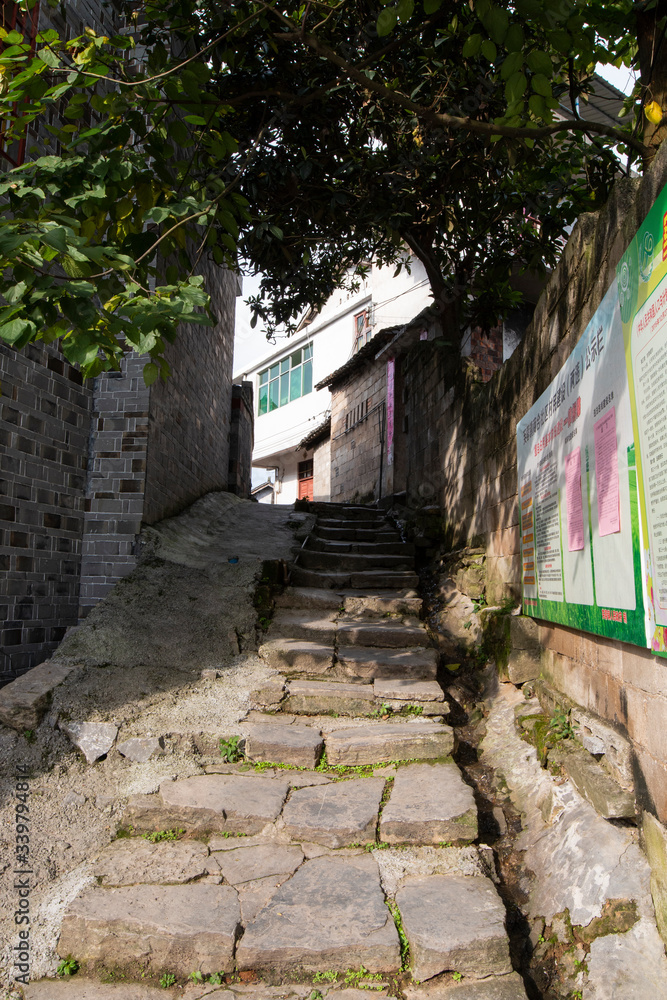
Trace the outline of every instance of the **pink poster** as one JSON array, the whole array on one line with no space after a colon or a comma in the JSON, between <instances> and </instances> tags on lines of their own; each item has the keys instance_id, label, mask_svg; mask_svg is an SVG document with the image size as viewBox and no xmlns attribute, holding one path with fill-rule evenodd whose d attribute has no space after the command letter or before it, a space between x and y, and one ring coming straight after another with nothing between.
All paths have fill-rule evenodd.
<instances>
[{"instance_id":1,"label":"pink poster","mask_svg":"<svg viewBox=\"0 0 667 1000\"><path fill-rule=\"evenodd\" d=\"M394 420L395 364L395 358L390 358L387 362L387 462L388 466L393 465Z\"/></svg>"},{"instance_id":2,"label":"pink poster","mask_svg":"<svg viewBox=\"0 0 667 1000\"><path fill-rule=\"evenodd\" d=\"M579 446L565 457L566 497L568 548L570 552L584 549L584 529L581 480L581 452Z\"/></svg>"},{"instance_id":3,"label":"pink poster","mask_svg":"<svg viewBox=\"0 0 667 1000\"><path fill-rule=\"evenodd\" d=\"M596 476L599 536L620 532L619 483L615 407L612 406L594 425L595 472Z\"/></svg>"}]
</instances>

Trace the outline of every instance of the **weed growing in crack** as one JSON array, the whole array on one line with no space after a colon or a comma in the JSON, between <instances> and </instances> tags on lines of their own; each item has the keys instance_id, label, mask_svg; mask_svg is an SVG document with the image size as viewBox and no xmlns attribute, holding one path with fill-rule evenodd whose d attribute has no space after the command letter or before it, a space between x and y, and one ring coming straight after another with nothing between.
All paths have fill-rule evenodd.
<instances>
[{"instance_id":1,"label":"weed growing in crack","mask_svg":"<svg viewBox=\"0 0 667 1000\"><path fill-rule=\"evenodd\" d=\"M79 962L70 955L69 955L59 963L57 969L57 977L68 977L76 974L79 970Z\"/></svg>"},{"instance_id":2,"label":"weed growing in crack","mask_svg":"<svg viewBox=\"0 0 667 1000\"><path fill-rule=\"evenodd\" d=\"M401 971L405 971L409 970L410 953L409 942L402 923L402 918L398 907L395 900L387 899L386 904L394 920L399 938L401 959Z\"/></svg>"},{"instance_id":3,"label":"weed growing in crack","mask_svg":"<svg viewBox=\"0 0 667 1000\"><path fill-rule=\"evenodd\" d=\"M571 709L566 712L556 710L552 716L549 724L548 733L554 741L560 741L574 738L576 734L577 723L571 719Z\"/></svg>"},{"instance_id":4,"label":"weed growing in crack","mask_svg":"<svg viewBox=\"0 0 667 1000\"><path fill-rule=\"evenodd\" d=\"M239 748L240 736L236 735L228 738L227 740L221 739L219 743L221 756L223 760L229 763L235 763L243 759L243 753Z\"/></svg>"},{"instance_id":5,"label":"weed growing in crack","mask_svg":"<svg viewBox=\"0 0 667 1000\"><path fill-rule=\"evenodd\" d=\"M159 831L149 832L142 834L142 838L153 844L164 841L176 841L185 832L185 828L178 828Z\"/></svg>"},{"instance_id":6,"label":"weed growing in crack","mask_svg":"<svg viewBox=\"0 0 667 1000\"><path fill-rule=\"evenodd\" d=\"M174 974L164 972L159 981L160 986L164 989L167 989L175 984L176 980L176 976Z\"/></svg>"}]
</instances>

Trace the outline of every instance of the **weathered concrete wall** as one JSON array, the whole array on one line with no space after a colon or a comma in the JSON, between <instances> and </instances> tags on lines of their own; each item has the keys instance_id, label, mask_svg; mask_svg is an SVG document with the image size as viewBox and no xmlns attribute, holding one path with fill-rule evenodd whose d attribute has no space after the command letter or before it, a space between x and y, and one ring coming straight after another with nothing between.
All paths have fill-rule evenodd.
<instances>
[{"instance_id":1,"label":"weathered concrete wall","mask_svg":"<svg viewBox=\"0 0 667 1000\"><path fill-rule=\"evenodd\" d=\"M411 429L408 486L412 502L423 503L424 491L443 508L447 540L453 546L483 539L487 553L487 599L491 602L520 594L520 546L516 467L516 424L550 383L574 347L615 276L616 265L667 180L667 147L664 143L648 175L641 179L618 181L604 211L581 217L539 302L529 331L509 361L484 385L473 371L451 373L447 354L429 342L416 345L405 364L406 410ZM635 754L635 783L641 805L667 822L667 662L640 648L544 623L540 636L545 649L543 670L551 684L582 706L622 728L631 738Z\"/></svg>"},{"instance_id":2,"label":"weathered concrete wall","mask_svg":"<svg viewBox=\"0 0 667 1000\"><path fill-rule=\"evenodd\" d=\"M380 442L382 434L382 424L386 425L386 392L387 374L386 357L377 361L369 360L362 369L332 388L331 407L331 501L342 502L361 498L372 499L377 497L380 472ZM387 459L383 463L383 494L387 493Z\"/></svg>"},{"instance_id":3,"label":"weathered concrete wall","mask_svg":"<svg viewBox=\"0 0 667 1000\"><path fill-rule=\"evenodd\" d=\"M252 471L252 453L254 437L253 382L246 381L241 384L232 386L230 443L228 486L229 491L247 499L250 498Z\"/></svg>"}]
</instances>

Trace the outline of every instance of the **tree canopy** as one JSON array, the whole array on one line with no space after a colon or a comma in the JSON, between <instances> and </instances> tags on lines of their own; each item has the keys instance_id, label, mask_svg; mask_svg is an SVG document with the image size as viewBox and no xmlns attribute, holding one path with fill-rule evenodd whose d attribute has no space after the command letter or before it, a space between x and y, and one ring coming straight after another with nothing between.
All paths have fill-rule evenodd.
<instances>
[{"instance_id":1,"label":"tree canopy","mask_svg":"<svg viewBox=\"0 0 667 1000\"><path fill-rule=\"evenodd\" d=\"M117 364L127 349L147 354L146 381L168 372L162 353L182 321L213 323L198 266L204 254L231 268L241 259L264 276L254 310L269 330L322 303L336 286L363 270L371 259L403 266L405 245L424 264L445 323L453 333L472 320L490 324L518 299L510 278L518 268L538 272L556 262L567 228L581 212L601 206L620 167L614 149L626 153L638 169L646 166L665 133L667 1L601 3L578 0L490 0L372 3L320 0L303 3L147 0L125 5L128 28L117 36L101 37L92 30L67 42L51 30L39 36L33 49L19 32L0 32L0 100L4 148L28 135L28 160L0 177L5 209L0 225L0 338L19 348L36 339L58 340L65 355L89 376ZM641 77L622 123L604 126L582 115L596 63L639 66ZM30 139L37 125L52 143L47 151Z\"/></svg>"}]
</instances>

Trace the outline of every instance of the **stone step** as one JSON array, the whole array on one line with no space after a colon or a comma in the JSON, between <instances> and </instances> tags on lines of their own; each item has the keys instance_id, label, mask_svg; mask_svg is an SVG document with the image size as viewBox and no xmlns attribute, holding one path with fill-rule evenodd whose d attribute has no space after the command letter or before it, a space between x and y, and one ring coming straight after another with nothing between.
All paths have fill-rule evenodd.
<instances>
[{"instance_id":1,"label":"stone step","mask_svg":"<svg viewBox=\"0 0 667 1000\"><path fill-rule=\"evenodd\" d=\"M284 808L283 817L287 834L294 840L318 843L331 848L341 848L347 846L374 843L381 800L385 785L384 778L353 779L294 790Z\"/></svg>"},{"instance_id":2,"label":"stone step","mask_svg":"<svg viewBox=\"0 0 667 1000\"><path fill-rule=\"evenodd\" d=\"M352 572L325 572L307 568L298 564L292 567L290 574L291 583L296 586L309 588L369 590L382 589L415 589L419 584L419 576L414 572L390 570L372 570Z\"/></svg>"},{"instance_id":3,"label":"stone step","mask_svg":"<svg viewBox=\"0 0 667 1000\"><path fill-rule=\"evenodd\" d=\"M343 528L336 528L324 527L320 524L315 524L312 537L338 541L377 542L400 542L401 538L396 530L386 527L375 529L347 527Z\"/></svg>"},{"instance_id":4,"label":"stone step","mask_svg":"<svg viewBox=\"0 0 667 1000\"><path fill-rule=\"evenodd\" d=\"M338 730L328 733L325 737L327 760L331 766L343 765L348 766L385 763L390 761L436 759L449 757L454 750L454 734L451 727L438 723L418 720L404 723L393 722L383 723L370 723L366 726Z\"/></svg>"},{"instance_id":5,"label":"stone step","mask_svg":"<svg viewBox=\"0 0 667 1000\"><path fill-rule=\"evenodd\" d=\"M406 614L417 617L421 611L422 601L412 590L379 590L362 595L356 592L344 589L338 591L311 587L287 587L284 592L275 598L276 608L299 609L318 611L334 611L338 612L342 609L349 614L362 615Z\"/></svg>"},{"instance_id":6,"label":"stone step","mask_svg":"<svg viewBox=\"0 0 667 1000\"><path fill-rule=\"evenodd\" d=\"M403 555L414 558L415 546L409 543L404 543L399 540L380 542L376 541L340 540L333 540L315 537L311 537L306 548L311 551L320 551L334 554L347 553L370 555Z\"/></svg>"},{"instance_id":7,"label":"stone step","mask_svg":"<svg viewBox=\"0 0 667 1000\"><path fill-rule=\"evenodd\" d=\"M406 623L392 618L376 619L345 617L337 620L336 631L337 643L346 646L367 646L401 648L430 645L430 640L425 628L421 623Z\"/></svg>"},{"instance_id":8,"label":"stone step","mask_svg":"<svg viewBox=\"0 0 667 1000\"><path fill-rule=\"evenodd\" d=\"M161 782L158 794L131 796L123 816L123 825L132 827L139 832L182 828L194 832L224 832L250 834L258 832L278 818L290 788L288 780L257 776L245 776L234 774L208 774L179 780Z\"/></svg>"},{"instance_id":9,"label":"stone step","mask_svg":"<svg viewBox=\"0 0 667 1000\"><path fill-rule=\"evenodd\" d=\"M24 989L25 1000L171 1000L183 992L175 989L165 989L140 983L102 983L93 979L85 978L79 972L74 979L67 977L61 980L45 979L30 982Z\"/></svg>"},{"instance_id":10,"label":"stone step","mask_svg":"<svg viewBox=\"0 0 667 1000\"><path fill-rule=\"evenodd\" d=\"M292 970L323 971L364 967L371 973L395 973L400 967L400 947L396 927L385 903L376 862L370 855L345 858L325 856L306 860L291 879L278 888L267 904L247 926L236 950L238 970L269 968L282 973Z\"/></svg>"},{"instance_id":11,"label":"stone step","mask_svg":"<svg viewBox=\"0 0 667 1000\"><path fill-rule=\"evenodd\" d=\"M280 638L296 640L303 640L315 642L325 645L334 644L336 633L335 612L308 611L294 610L279 610L272 619L267 635L269 641Z\"/></svg>"},{"instance_id":12,"label":"stone step","mask_svg":"<svg viewBox=\"0 0 667 1000\"><path fill-rule=\"evenodd\" d=\"M324 714L332 712L341 715L367 715L376 708L376 698L373 685L369 685L339 682L329 682L313 680L291 680L288 685L288 694L281 707L285 712L299 714Z\"/></svg>"},{"instance_id":13,"label":"stone step","mask_svg":"<svg viewBox=\"0 0 667 1000\"><path fill-rule=\"evenodd\" d=\"M364 518L342 518L318 517L317 524L317 528L347 529L352 528L355 530L392 530L393 526L387 522L385 518L380 516L372 517Z\"/></svg>"},{"instance_id":14,"label":"stone step","mask_svg":"<svg viewBox=\"0 0 667 1000\"><path fill-rule=\"evenodd\" d=\"M380 841L392 844L410 844L469 843L476 840L478 834L477 811L472 789L464 782L459 768L453 763L444 763L407 765L398 769L391 791L390 797L383 810L380 825Z\"/></svg>"},{"instance_id":15,"label":"stone step","mask_svg":"<svg viewBox=\"0 0 667 1000\"><path fill-rule=\"evenodd\" d=\"M284 592L275 598L275 604L277 608L281 608L338 611L344 606L344 599L343 592L338 593L334 590L305 587L287 587Z\"/></svg>"},{"instance_id":16,"label":"stone step","mask_svg":"<svg viewBox=\"0 0 667 1000\"><path fill-rule=\"evenodd\" d=\"M373 685L376 705L387 705L393 711L400 711L409 705L421 709L423 716L445 716L449 714L450 708L449 704L445 701L444 692L437 681L424 681L401 678L392 679L375 679Z\"/></svg>"},{"instance_id":17,"label":"stone step","mask_svg":"<svg viewBox=\"0 0 667 1000\"><path fill-rule=\"evenodd\" d=\"M390 648L339 646L336 652L336 661L332 669L334 675L343 678L352 678L366 681L374 679L392 679L435 680L438 666L438 652L434 649L419 647L395 649Z\"/></svg>"},{"instance_id":18,"label":"stone step","mask_svg":"<svg viewBox=\"0 0 667 1000\"><path fill-rule=\"evenodd\" d=\"M260 646L258 651L261 658L270 666L286 674L323 675L334 673L334 650L333 645L326 645L303 640L278 639L269 641Z\"/></svg>"},{"instance_id":19,"label":"stone step","mask_svg":"<svg viewBox=\"0 0 667 1000\"><path fill-rule=\"evenodd\" d=\"M410 946L411 967L413 978L421 982L447 971L454 971L480 979L489 976L503 976L512 972L507 935L505 931L505 908L491 881L486 877L450 874L406 877L396 894L396 901L401 914L403 927Z\"/></svg>"},{"instance_id":20,"label":"stone step","mask_svg":"<svg viewBox=\"0 0 667 1000\"><path fill-rule=\"evenodd\" d=\"M298 564L307 569L342 571L359 571L379 569L410 569L412 565L412 556L405 554L392 555L386 554L339 553L320 551L305 548L300 551Z\"/></svg>"},{"instance_id":21,"label":"stone step","mask_svg":"<svg viewBox=\"0 0 667 1000\"><path fill-rule=\"evenodd\" d=\"M409 987L404 991L406 1000L527 1000L527 996L522 978L518 973L513 972L506 975L488 977L482 980L465 977L463 982L455 983L438 981L435 983Z\"/></svg>"},{"instance_id":22,"label":"stone step","mask_svg":"<svg viewBox=\"0 0 667 1000\"><path fill-rule=\"evenodd\" d=\"M117 888L88 887L65 908L57 950L62 959L72 954L89 971L105 968L136 973L138 965L152 973L170 972L184 978L196 969L206 975L232 969L236 939L242 925L238 893L232 886L207 884L181 885L141 885Z\"/></svg>"},{"instance_id":23,"label":"stone step","mask_svg":"<svg viewBox=\"0 0 667 1000\"><path fill-rule=\"evenodd\" d=\"M313 727L292 725L261 723L240 726L245 737L245 758L255 762L270 761L278 763L310 768L316 767L323 751L324 743L320 732Z\"/></svg>"}]
</instances>

